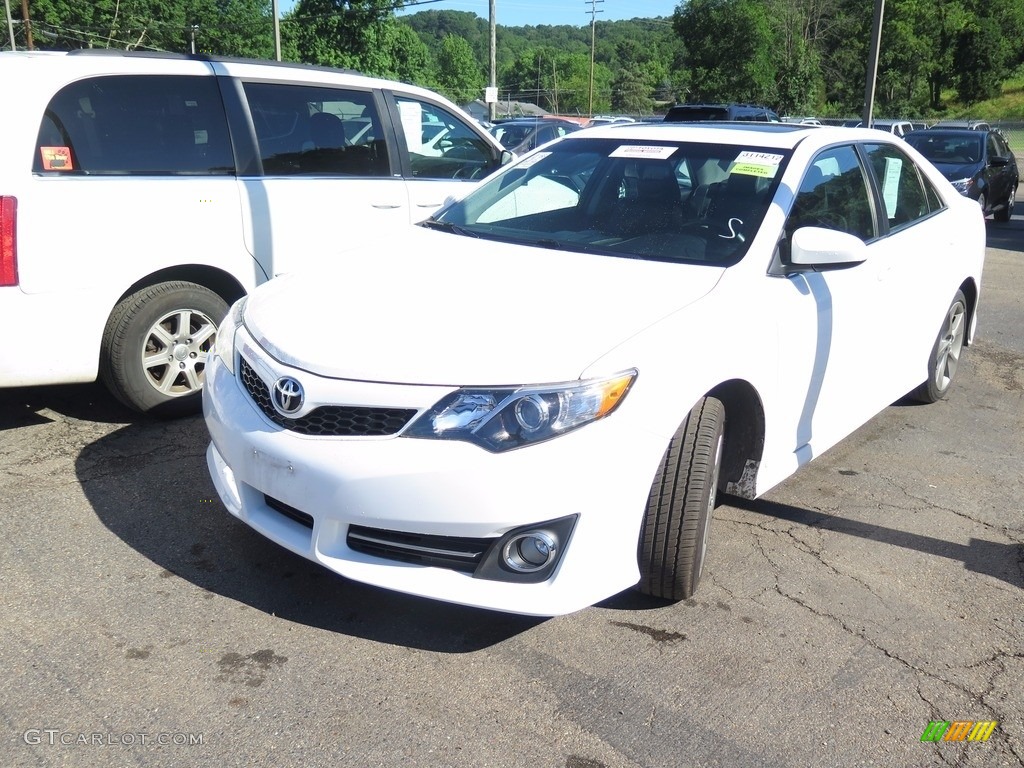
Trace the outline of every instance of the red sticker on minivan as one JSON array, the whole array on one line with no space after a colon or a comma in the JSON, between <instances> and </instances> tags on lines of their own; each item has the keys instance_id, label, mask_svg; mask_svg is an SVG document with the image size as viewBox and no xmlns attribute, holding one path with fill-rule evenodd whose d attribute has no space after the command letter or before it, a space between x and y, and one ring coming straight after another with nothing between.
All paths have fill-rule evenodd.
<instances>
[{"instance_id":1,"label":"red sticker on minivan","mask_svg":"<svg viewBox=\"0 0 1024 768\"><path fill-rule=\"evenodd\" d=\"M62 171L73 170L73 165L71 155L70 147L40 147L43 169L51 171Z\"/></svg>"}]
</instances>

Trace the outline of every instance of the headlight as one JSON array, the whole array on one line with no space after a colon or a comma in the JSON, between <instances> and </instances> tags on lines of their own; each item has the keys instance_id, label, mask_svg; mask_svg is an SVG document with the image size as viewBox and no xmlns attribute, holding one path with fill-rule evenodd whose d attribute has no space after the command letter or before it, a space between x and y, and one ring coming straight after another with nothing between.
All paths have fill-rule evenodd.
<instances>
[{"instance_id":1,"label":"headlight","mask_svg":"<svg viewBox=\"0 0 1024 768\"><path fill-rule=\"evenodd\" d=\"M635 369L607 378L561 384L487 389L481 388L465 388L448 395L415 421L403 434L409 437L462 440L474 443L492 452L499 452L553 438L610 414L624 398L637 374Z\"/></svg>"},{"instance_id":2,"label":"headlight","mask_svg":"<svg viewBox=\"0 0 1024 768\"><path fill-rule=\"evenodd\" d=\"M248 297L243 297L233 304L225 318L218 328L214 349L215 354L227 368L232 375L234 374L235 340L236 331L242 325L245 307Z\"/></svg>"},{"instance_id":3,"label":"headlight","mask_svg":"<svg viewBox=\"0 0 1024 768\"><path fill-rule=\"evenodd\" d=\"M973 178L965 178L962 179L951 181L952 186L959 192L964 195L968 194L969 190L973 185Z\"/></svg>"}]
</instances>

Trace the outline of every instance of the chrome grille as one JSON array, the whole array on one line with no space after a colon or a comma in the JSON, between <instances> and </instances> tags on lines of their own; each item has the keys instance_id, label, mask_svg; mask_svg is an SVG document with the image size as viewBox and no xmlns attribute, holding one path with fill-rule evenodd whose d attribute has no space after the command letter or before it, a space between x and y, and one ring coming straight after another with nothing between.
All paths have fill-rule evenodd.
<instances>
[{"instance_id":1,"label":"chrome grille","mask_svg":"<svg viewBox=\"0 0 1024 768\"><path fill-rule=\"evenodd\" d=\"M393 435L400 431L416 413L416 409L330 405L319 406L304 416L294 419L282 416L273 408L269 387L244 358L240 358L240 377L247 391L260 410L273 422L286 429L303 435L352 437Z\"/></svg>"}]
</instances>

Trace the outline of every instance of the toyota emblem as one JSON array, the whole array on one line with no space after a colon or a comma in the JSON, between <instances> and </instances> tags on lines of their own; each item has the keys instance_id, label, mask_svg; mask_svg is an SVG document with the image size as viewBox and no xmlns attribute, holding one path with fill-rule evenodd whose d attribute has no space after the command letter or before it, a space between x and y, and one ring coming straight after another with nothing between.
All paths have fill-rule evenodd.
<instances>
[{"instance_id":1,"label":"toyota emblem","mask_svg":"<svg viewBox=\"0 0 1024 768\"><path fill-rule=\"evenodd\" d=\"M291 416L295 414L302 408L304 400L304 391L302 385L296 380L290 377L281 377L274 385L272 391L272 400L275 410L283 416Z\"/></svg>"}]
</instances>

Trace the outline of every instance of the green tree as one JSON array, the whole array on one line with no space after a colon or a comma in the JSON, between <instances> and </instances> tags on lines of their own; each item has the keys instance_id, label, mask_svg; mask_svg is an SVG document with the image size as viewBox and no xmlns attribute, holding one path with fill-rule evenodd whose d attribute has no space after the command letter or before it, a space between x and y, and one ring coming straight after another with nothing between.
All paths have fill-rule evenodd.
<instances>
[{"instance_id":1,"label":"green tree","mask_svg":"<svg viewBox=\"0 0 1024 768\"><path fill-rule=\"evenodd\" d=\"M437 86L440 91L458 104L463 104L481 96L484 83L484 79L469 44L462 38L449 34L442 42L437 59Z\"/></svg>"},{"instance_id":2,"label":"green tree","mask_svg":"<svg viewBox=\"0 0 1024 768\"><path fill-rule=\"evenodd\" d=\"M372 75L383 75L395 69L389 45L391 38L391 26L395 24L393 9L398 3L393 0L299 0L290 19L296 26L295 36L298 53L303 62L356 69Z\"/></svg>"},{"instance_id":3,"label":"green tree","mask_svg":"<svg viewBox=\"0 0 1024 768\"><path fill-rule=\"evenodd\" d=\"M690 72L690 95L694 100L775 102L778 93L777 44L769 5L762 0L691 0L675 13L673 24L676 32L686 45L686 64Z\"/></svg>"}]
</instances>

